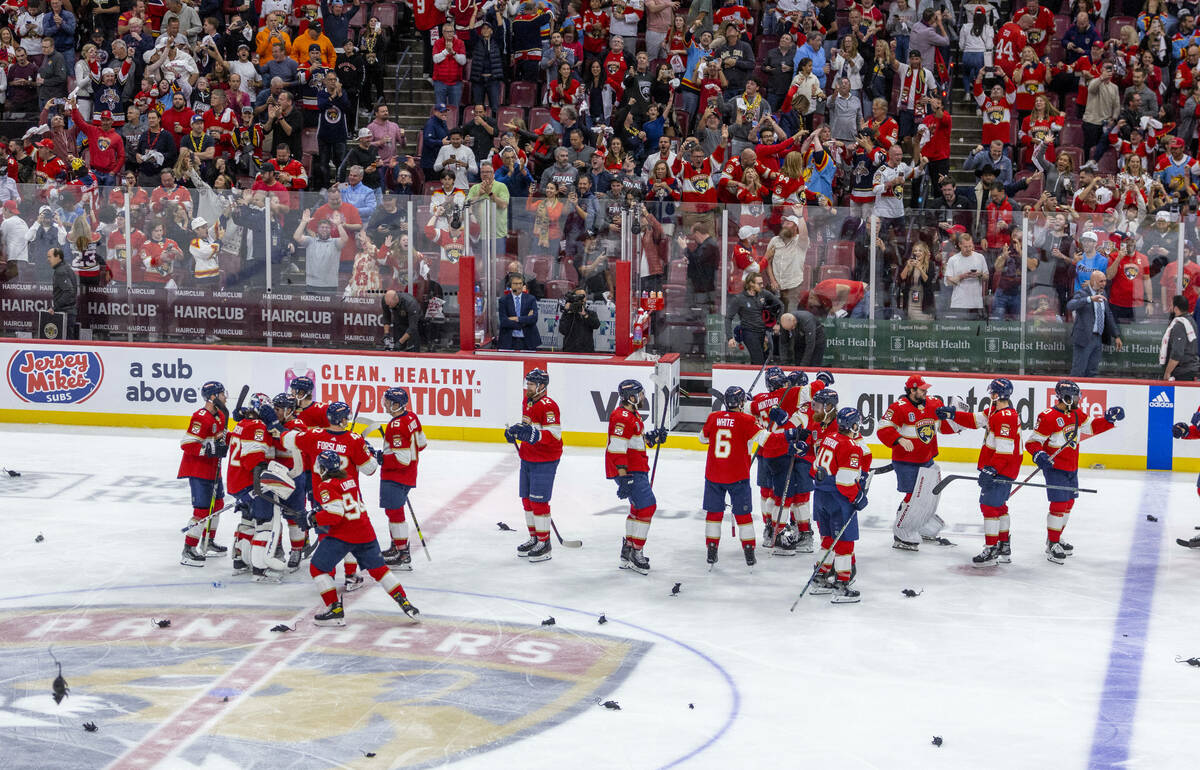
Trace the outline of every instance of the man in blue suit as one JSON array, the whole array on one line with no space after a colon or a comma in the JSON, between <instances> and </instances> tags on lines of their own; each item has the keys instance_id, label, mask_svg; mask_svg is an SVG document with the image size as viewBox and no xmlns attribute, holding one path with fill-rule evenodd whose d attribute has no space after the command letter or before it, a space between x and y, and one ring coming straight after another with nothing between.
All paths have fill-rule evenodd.
<instances>
[{"instance_id":1,"label":"man in blue suit","mask_svg":"<svg viewBox=\"0 0 1200 770\"><path fill-rule=\"evenodd\" d=\"M538 311L537 300L531 295L525 292L524 278L519 275L511 275L509 281L509 290L501 296L498 305L500 327L498 345L499 349L536 351L542 342L537 328L538 320Z\"/></svg>"},{"instance_id":2,"label":"man in blue suit","mask_svg":"<svg viewBox=\"0 0 1200 770\"><path fill-rule=\"evenodd\" d=\"M1070 375L1074 377L1093 377L1097 375L1104 337L1111 338L1118 352L1123 348L1120 331L1104 291L1107 282L1106 273L1096 270L1067 304L1067 309L1075 316L1071 336L1073 351Z\"/></svg>"}]
</instances>

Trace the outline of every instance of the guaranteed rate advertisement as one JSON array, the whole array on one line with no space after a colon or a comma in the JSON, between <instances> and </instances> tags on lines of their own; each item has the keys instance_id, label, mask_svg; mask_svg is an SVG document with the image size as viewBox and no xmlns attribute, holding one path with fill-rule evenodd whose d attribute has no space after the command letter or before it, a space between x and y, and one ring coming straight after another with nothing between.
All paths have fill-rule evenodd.
<instances>
[{"instance_id":1,"label":"guaranteed rate advertisement","mask_svg":"<svg viewBox=\"0 0 1200 770\"><path fill-rule=\"evenodd\" d=\"M427 427L497 430L495 435L463 433L462 438L501 440L500 429L521 419L524 372L535 364L551 368L551 394L561 405L566 433L603 434L619 380L632 377L642 381L658 410L666 403L670 425L677 421L677 398L663 402L663 394L674 394L679 381L678 363L666 364L539 361L514 358L404 356L384 354L341 354L329 351L170 347L111 344L58 344L26 340L0 343L0 361L5 362L5 383L0 389L0 419L10 421L90 424L135 427L182 427L187 417L204 402L199 393L204 382L217 379L225 385L232 403L243 385L269 396L285 391L297 376L313 378L316 401L344 401L359 411L359 424L384 420L383 395L393 385L407 388L413 409Z\"/></svg>"}]
</instances>

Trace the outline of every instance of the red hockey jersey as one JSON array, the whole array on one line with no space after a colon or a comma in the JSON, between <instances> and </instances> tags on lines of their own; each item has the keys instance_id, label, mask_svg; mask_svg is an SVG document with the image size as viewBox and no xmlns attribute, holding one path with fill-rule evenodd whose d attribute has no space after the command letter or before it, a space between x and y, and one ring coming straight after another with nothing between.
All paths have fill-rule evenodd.
<instances>
[{"instance_id":1,"label":"red hockey jersey","mask_svg":"<svg viewBox=\"0 0 1200 770\"><path fill-rule=\"evenodd\" d=\"M1022 452L1019 414L1010 406L998 409L986 408L979 412L959 410L954 417L956 423L966 428L980 428L985 429L984 439L977 463L978 468L990 466L996 469L998 475L1010 479L1015 479L1022 463Z\"/></svg>"},{"instance_id":2,"label":"red hockey jersey","mask_svg":"<svg viewBox=\"0 0 1200 770\"><path fill-rule=\"evenodd\" d=\"M1054 457L1053 468L1069 472L1078 470L1079 442L1087 438L1104 432L1115 426L1102 416L1089 419L1082 410L1075 408L1067 412L1054 407L1042 412L1038 417L1033 430L1030 434L1026 443L1026 448L1031 457L1041 450Z\"/></svg>"},{"instance_id":3,"label":"red hockey jersey","mask_svg":"<svg viewBox=\"0 0 1200 770\"><path fill-rule=\"evenodd\" d=\"M520 442L518 451L522 460L533 462L546 462L559 460L562 454L561 413L555 401L546 395L532 403L527 399L523 399L523 422L531 425L540 431L539 440L535 443Z\"/></svg>"},{"instance_id":4,"label":"red hockey jersey","mask_svg":"<svg viewBox=\"0 0 1200 770\"><path fill-rule=\"evenodd\" d=\"M377 538L368 516L368 511L361 498L361 493L356 475L338 479L326 479L314 477L314 497L319 507L315 516L317 525L329 528L326 536L349 543L367 543Z\"/></svg>"},{"instance_id":5,"label":"red hockey jersey","mask_svg":"<svg viewBox=\"0 0 1200 770\"><path fill-rule=\"evenodd\" d=\"M427 442L419 418L411 410L393 418L385 428L385 446L382 466L381 479L412 487L416 486L419 453L425 449Z\"/></svg>"},{"instance_id":6,"label":"red hockey jersey","mask_svg":"<svg viewBox=\"0 0 1200 770\"><path fill-rule=\"evenodd\" d=\"M930 396L925 399L922 406L918 407L906 397L902 397L890 405L879 424L877 434L881 442L892 447L892 460L897 461L923 464L935 458L938 452L937 435L939 431L945 435L957 432L950 424L937 418L935 411L944 404L939 398ZM913 450L906 450L896 442L901 438L905 438L913 442Z\"/></svg>"},{"instance_id":7,"label":"red hockey jersey","mask_svg":"<svg viewBox=\"0 0 1200 770\"><path fill-rule=\"evenodd\" d=\"M628 472L648 472L649 468L646 445L643 437L644 431L644 423L639 414L623 407L617 407L610 415L608 425L608 436L605 455L605 468L606 478L613 478L618 475L617 466L624 466Z\"/></svg>"},{"instance_id":8,"label":"red hockey jersey","mask_svg":"<svg viewBox=\"0 0 1200 770\"><path fill-rule=\"evenodd\" d=\"M762 443L769 437L766 431L760 429L754 417L745 412L717 411L709 415L702 429L700 442L708 445L705 474L705 480L715 483L734 483L748 480L753 456L752 447L754 443Z\"/></svg>"},{"instance_id":9,"label":"red hockey jersey","mask_svg":"<svg viewBox=\"0 0 1200 770\"><path fill-rule=\"evenodd\" d=\"M222 437L226 434L226 425L220 415L209 411L205 406L192 414L185 436L180 442L183 454L176 478L196 478L211 481L217 475L218 458L201 456L200 452L206 440Z\"/></svg>"}]
</instances>

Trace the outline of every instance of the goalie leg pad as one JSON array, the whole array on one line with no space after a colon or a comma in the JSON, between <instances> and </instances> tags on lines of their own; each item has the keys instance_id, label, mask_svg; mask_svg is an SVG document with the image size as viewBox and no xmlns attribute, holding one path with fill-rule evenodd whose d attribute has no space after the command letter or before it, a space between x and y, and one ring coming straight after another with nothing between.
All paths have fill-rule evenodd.
<instances>
[{"instance_id":1,"label":"goalie leg pad","mask_svg":"<svg viewBox=\"0 0 1200 770\"><path fill-rule=\"evenodd\" d=\"M268 567L266 560L268 547L270 543L272 530L270 520L263 522L256 522L252 542L250 562L253 568L264 569Z\"/></svg>"},{"instance_id":2,"label":"goalie leg pad","mask_svg":"<svg viewBox=\"0 0 1200 770\"><path fill-rule=\"evenodd\" d=\"M931 538L937 537L944 526L944 522L936 513L940 497L931 492L940 479L940 470L937 465L919 466L909 463L903 463L899 465L917 469L913 476L912 488L906 492L905 500L898 509L897 516L893 531L895 537L907 543L919 543L922 537Z\"/></svg>"}]
</instances>

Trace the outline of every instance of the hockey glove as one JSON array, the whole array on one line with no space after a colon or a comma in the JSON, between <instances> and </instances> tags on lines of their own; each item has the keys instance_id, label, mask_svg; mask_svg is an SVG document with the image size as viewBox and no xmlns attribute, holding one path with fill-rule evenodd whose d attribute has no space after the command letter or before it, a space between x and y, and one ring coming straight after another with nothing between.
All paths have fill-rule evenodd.
<instances>
[{"instance_id":1,"label":"hockey glove","mask_svg":"<svg viewBox=\"0 0 1200 770\"><path fill-rule=\"evenodd\" d=\"M383 348L387 351L394 351L395 347L394 339L391 337L385 337L383 341Z\"/></svg>"},{"instance_id":2,"label":"hockey glove","mask_svg":"<svg viewBox=\"0 0 1200 770\"><path fill-rule=\"evenodd\" d=\"M868 499L866 493L860 489L852 504L853 509L856 511L861 511L868 505Z\"/></svg>"},{"instance_id":3,"label":"hockey glove","mask_svg":"<svg viewBox=\"0 0 1200 770\"><path fill-rule=\"evenodd\" d=\"M384 460L385 451L382 449L374 449L373 453L377 463L382 464Z\"/></svg>"},{"instance_id":4,"label":"hockey glove","mask_svg":"<svg viewBox=\"0 0 1200 770\"><path fill-rule=\"evenodd\" d=\"M219 438L214 441L215 456L219 458L224 458L228 453L228 444L226 440Z\"/></svg>"},{"instance_id":5,"label":"hockey glove","mask_svg":"<svg viewBox=\"0 0 1200 770\"><path fill-rule=\"evenodd\" d=\"M943 420L950 420L954 418L957 410L955 406L951 405L945 405L936 408L935 413L937 418Z\"/></svg>"},{"instance_id":6,"label":"hockey glove","mask_svg":"<svg viewBox=\"0 0 1200 770\"><path fill-rule=\"evenodd\" d=\"M652 448L657 445L664 443L667 437L669 431L664 427L663 427L646 432L643 436L647 448Z\"/></svg>"},{"instance_id":7,"label":"hockey glove","mask_svg":"<svg viewBox=\"0 0 1200 770\"><path fill-rule=\"evenodd\" d=\"M200 450L199 455L202 457L218 457L217 453L216 440L212 438L203 441Z\"/></svg>"},{"instance_id":8,"label":"hockey glove","mask_svg":"<svg viewBox=\"0 0 1200 770\"><path fill-rule=\"evenodd\" d=\"M518 440L527 443L537 443L540 438L540 432L530 424L520 423L512 427L514 437Z\"/></svg>"},{"instance_id":9,"label":"hockey glove","mask_svg":"<svg viewBox=\"0 0 1200 770\"><path fill-rule=\"evenodd\" d=\"M816 379L822 381L826 386L830 386L834 384L834 377L830 371L822 370L816 374Z\"/></svg>"},{"instance_id":10,"label":"hockey glove","mask_svg":"<svg viewBox=\"0 0 1200 770\"><path fill-rule=\"evenodd\" d=\"M507 442L515 444L516 440L516 429L520 426L516 425L512 425L505 429L504 434L505 439Z\"/></svg>"},{"instance_id":11,"label":"hockey glove","mask_svg":"<svg viewBox=\"0 0 1200 770\"><path fill-rule=\"evenodd\" d=\"M1036 465L1044 471L1049 470L1053 468L1053 463L1049 455L1044 451L1038 451L1033 455L1033 460Z\"/></svg>"},{"instance_id":12,"label":"hockey glove","mask_svg":"<svg viewBox=\"0 0 1200 770\"><path fill-rule=\"evenodd\" d=\"M628 474L623 476L619 475L614 478L617 485L617 497L622 500L630 498L633 492L634 480L633 476Z\"/></svg>"},{"instance_id":13,"label":"hockey glove","mask_svg":"<svg viewBox=\"0 0 1200 770\"><path fill-rule=\"evenodd\" d=\"M1125 412L1122 406L1112 406L1105 413L1105 419L1111 423L1115 423L1125 418Z\"/></svg>"},{"instance_id":14,"label":"hockey glove","mask_svg":"<svg viewBox=\"0 0 1200 770\"><path fill-rule=\"evenodd\" d=\"M795 458L803 458L807 453L809 448L807 443L803 441L797 440L789 444L788 452L790 457Z\"/></svg>"},{"instance_id":15,"label":"hockey glove","mask_svg":"<svg viewBox=\"0 0 1200 770\"><path fill-rule=\"evenodd\" d=\"M768 415L769 419L777 426L783 426L788 420L787 412L783 409L777 406L770 408Z\"/></svg>"},{"instance_id":16,"label":"hockey glove","mask_svg":"<svg viewBox=\"0 0 1200 770\"><path fill-rule=\"evenodd\" d=\"M995 479L997 472L996 467L990 466L985 466L979 469L980 478L986 477L990 479Z\"/></svg>"},{"instance_id":17,"label":"hockey glove","mask_svg":"<svg viewBox=\"0 0 1200 770\"><path fill-rule=\"evenodd\" d=\"M813 475L815 481L818 482L824 481L828 476L828 472L823 468L819 466L814 468Z\"/></svg>"},{"instance_id":18,"label":"hockey glove","mask_svg":"<svg viewBox=\"0 0 1200 770\"><path fill-rule=\"evenodd\" d=\"M1183 439L1187 437L1190 431L1188 424L1182 422L1174 424L1173 428L1173 437L1177 439Z\"/></svg>"},{"instance_id":19,"label":"hockey glove","mask_svg":"<svg viewBox=\"0 0 1200 770\"><path fill-rule=\"evenodd\" d=\"M283 426L280 422L274 408L266 408L259 416L268 431L277 436L283 430Z\"/></svg>"},{"instance_id":20,"label":"hockey glove","mask_svg":"<svg viewBox=\"0 0 1200 770\"><path fill-rule=\"evenodd\" d=\"M1190 421L1192 426L1200 427L1200 411L1197 411L1192 417Z\"/></svg>"},{"instance_id":21,"label":"hockey glove","mask_svg":"<svg viewBox=\"0 0 1200 770\"><path fill-rule=\"evenodd\" d=\"M790 371L787 375L789 386L794 387L802 387L808 383L807 375L802 371Z\"/></svg>"},{"instance_id":22,"label":"hockey glove","mask_svg":"<svg viewBox=\"0 0 1200 770\"><path fill-rule=\"evenodd\" d=\"M246 412L244 408L240 407L235 407L232 412L232 419L237 422L242 421L246 416Z\"/></svg>"}]
</instances>

